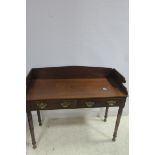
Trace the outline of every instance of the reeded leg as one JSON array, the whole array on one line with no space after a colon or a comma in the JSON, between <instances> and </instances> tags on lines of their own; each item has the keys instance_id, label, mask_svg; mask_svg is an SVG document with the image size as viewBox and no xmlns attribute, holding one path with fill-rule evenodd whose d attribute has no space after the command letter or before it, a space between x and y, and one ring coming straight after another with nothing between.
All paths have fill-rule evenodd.
<instances>
[{"instance_id":1,"label":"reeded leg","mask_svg":"<svg viewBox=\"0 0 155 155\"><path fill-rule=\"evenodd\" d=\"M109 107L106 107L105 115L104 118L104 122L108 121L107 120L108 112Z\"/></svg>"},{"instance_id":2,"label":"reeded leg","mask_svg":"<svg viewBox=\"0 0 155 155\"><path fill-rule=\"evenodd\" d=\"M40 127L42 124L41 119L40 110L37 110L38 119L39 125Z\"/></svg>"},{"instance_id":3,"label":"reeded leg","mask_svg":"<svg viewBox=\"0 0 155 155\"><path fill-rule=\"evenodd\" d=\"M33 121L31 112L27 112L27 114L29 126L31 136L33 148L35 149L37 147L36 144L34 132Z\"/></svg>"},{"instance_id":4,"label":"reeded leg","mask_svg":"<svg viewBox=\"0 0 155 155\"><path fill-rule=\"evenodd\" d=\"M115 126L115 128L112 141L115 141L117 136L117 133L120 121L123 109L123 107L119 107L118 114L117 113L117 118Z\"/></svg>"}]
</instances>

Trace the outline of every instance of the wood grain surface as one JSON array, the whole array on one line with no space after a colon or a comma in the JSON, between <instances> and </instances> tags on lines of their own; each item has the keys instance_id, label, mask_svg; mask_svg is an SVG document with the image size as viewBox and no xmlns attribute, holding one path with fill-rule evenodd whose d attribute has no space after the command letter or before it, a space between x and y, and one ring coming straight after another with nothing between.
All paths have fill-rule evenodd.
<instances>
[{"instance_id":1,"label":"wood grain surface","mask_svg":"<svg viewBox=\"0 0 155 155\"><path fill-rule=\"evenodd\" d=\"M27 100L33 100L52 99L71 99L78 98L80 99L85 98L89 98L108 97L123 97L126 95L116 87L115 87L109 82L107 78L98 78L96 79L40 79L32 80L31 83L31 87L27 95Z\"/></svg>"}]
</instances>

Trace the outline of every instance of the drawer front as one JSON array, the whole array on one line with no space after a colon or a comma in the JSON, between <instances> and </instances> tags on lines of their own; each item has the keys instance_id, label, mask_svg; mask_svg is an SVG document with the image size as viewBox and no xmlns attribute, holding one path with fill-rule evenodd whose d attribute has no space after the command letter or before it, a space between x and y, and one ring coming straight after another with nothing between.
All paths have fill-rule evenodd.
<instances>
[{"instance_id":1,"label":"drawer front","mask_svg":"<svg viewBox=\"0 0 155 155\"><path fill-rule=\"evenodd\" d=\"M91 108L95 107L93 108L98 107L113 107L122 105L123 106L125 102L125 100L121 99L99 99L93 100L95 99L92 99L88 100L80 100L78 103L77 107L80 108Z\"/></svg>"},{"instance_id":2,"label":"drawer front","mask_svg":"<svg viewBox=\"0 0 155 155\"><path fill-rule=\"evenodd\" d=\"M71 109L76 108L77 101L75 100L64 100L60 101L60 100L58 101L34 101L30 103L29 103L31 111L32 110L37 110L35 109L41 110L45 110L60 109Z\"/></svg>"}]
</instances>

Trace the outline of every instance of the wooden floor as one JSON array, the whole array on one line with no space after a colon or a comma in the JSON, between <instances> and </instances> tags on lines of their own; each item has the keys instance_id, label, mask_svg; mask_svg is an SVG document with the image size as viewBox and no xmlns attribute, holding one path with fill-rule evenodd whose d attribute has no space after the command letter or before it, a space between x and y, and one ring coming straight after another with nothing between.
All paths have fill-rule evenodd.
<instances>
[{"instance_id":1,"label":"wooden floor","mask_svg":"<svg viewBox=\"0 0 155 155\"><path fill-rule=\"evenodd\" d=\"M27 100L31 100L48 99L65 99L69 98L72 99L77 98L75 99L82 98L87 98L110 97L119 96L121 97L125 95L117 88L112 86L108 79L104 78L99 78L97 79L41 79L33 80L29 91L28 92L27 96Z\"/></svg>"}]
</instances>

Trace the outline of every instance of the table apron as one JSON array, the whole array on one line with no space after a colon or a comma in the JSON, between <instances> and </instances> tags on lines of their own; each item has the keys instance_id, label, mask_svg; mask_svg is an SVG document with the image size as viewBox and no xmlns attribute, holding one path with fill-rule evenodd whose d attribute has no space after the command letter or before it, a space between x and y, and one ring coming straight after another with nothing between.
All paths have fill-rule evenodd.
<instances>
[{"instance_id":1,"label":"table apron","mask_svg":"<svg viewBox=\"0 0 155 155\"><path fill-rule=\"evenodd\" d=\"M107 99L86 99L68 100L45 100L31 101L27 102L27 111L40 110L47 110L64 109L71 109L86 108L90 108L107 107L115 107L120 106L124 107L125 105L126 98L109 98Z\"/></svg>"}]
</instances>

